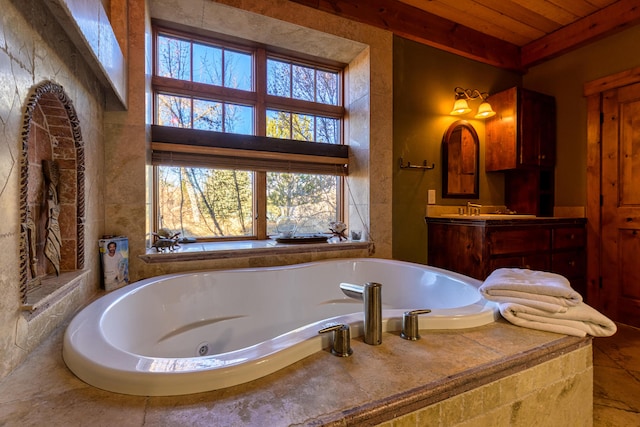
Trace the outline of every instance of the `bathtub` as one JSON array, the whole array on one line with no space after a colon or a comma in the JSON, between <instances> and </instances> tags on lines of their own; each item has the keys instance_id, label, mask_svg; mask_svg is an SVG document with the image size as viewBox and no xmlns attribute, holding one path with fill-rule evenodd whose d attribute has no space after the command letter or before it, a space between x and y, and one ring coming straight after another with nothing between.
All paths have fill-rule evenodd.
<instances>
[{"instance_id":1,"label":"bathtub","mask_svg":"<svg viewBox=\"0 0 640 427\"><path fill-rule=\"evenodd\" d=\"M105 295L87 306L74 317L65 331L62 356L70 370L83 381L98 388L125 394L157 396L187 394L223 388L247 382L269 374L330 346L330 334L317 334L320 329L338 323L350 324L352 339L363 334L363 302L346 297L338 287L341 282L360 284L375 282L382 283L383 331L400 331L403 311L426 308L433 311L419 317L419 329L449 329L470 328L493 322L499 315L496 304L483 299L477 289L481 282L465 276L433 267L398 261L365 258L330 260L279 267L198 272L160 276L139 281ZM386 335L387 342L401 338Z\"/></svg>"}]
</instances>

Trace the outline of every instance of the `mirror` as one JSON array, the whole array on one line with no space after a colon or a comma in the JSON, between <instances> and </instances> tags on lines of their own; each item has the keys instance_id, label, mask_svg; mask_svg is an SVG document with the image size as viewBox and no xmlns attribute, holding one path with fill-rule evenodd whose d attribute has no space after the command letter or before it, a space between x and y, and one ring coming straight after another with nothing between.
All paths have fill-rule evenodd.
<instances>
[{"instance_id":1,"label":"mirror","mask_svg":"<svg viewBox=\"0 0 640 427\"><path fill-rule=\"evenodd\" d=\"M442 143L443 184L442 197L453 198L479 198L479 141L477 133L471 124L462 119L451 124L444 135Z\"/></svg>"}]
</instances>

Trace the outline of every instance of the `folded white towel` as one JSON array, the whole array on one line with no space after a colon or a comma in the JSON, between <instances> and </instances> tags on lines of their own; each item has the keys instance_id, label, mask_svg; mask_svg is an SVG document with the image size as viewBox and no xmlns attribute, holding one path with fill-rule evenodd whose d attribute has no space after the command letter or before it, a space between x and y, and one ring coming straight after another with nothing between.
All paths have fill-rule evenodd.
<instances>
[{"instance_id":1,"label":"folded white towel","mask_svg":"<svg viewBox=\"0 0 640 427\"><path fill-rule=\"evenodd\" d=\"M516 325L533 329L565 334L575 336L583 337L587 334L596 337L612 336L617 330L615 323L582 301L576 306L570 307L563 313L552 313L523 305L511 303L503 303L498 305L503 318Z\"/></svg>"},{"instance_id":2,"label":"folded white towel","mask_svg":"<svg viewBox=\"0 0 640 427\"><path fill-rule=\"evenodd\" d=\"M479 289L485 299L501 303L513 303L522 304L554 313L563 312L569 307L575 306L582 302L582 296L571 287L569 282L564 276L548 272L516 268L501 268L493 271L482 284Z\"/></svg>"}]
</instances>

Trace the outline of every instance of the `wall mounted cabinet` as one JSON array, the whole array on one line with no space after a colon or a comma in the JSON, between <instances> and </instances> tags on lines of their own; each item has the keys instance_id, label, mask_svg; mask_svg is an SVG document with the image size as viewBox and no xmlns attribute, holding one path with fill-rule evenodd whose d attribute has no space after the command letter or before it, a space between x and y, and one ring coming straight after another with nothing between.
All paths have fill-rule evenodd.
<instances>
[{"instance_id":1,"label":"wall mounted cabinet","mask_svg":"<svg viewBox=\"0 0 640 427\"><path fill-rule=\"evenodd\" d=\"M516 87L491 95L489 100L496 114L485 121L486 133L485 164L486 171L504 171L525 168L554 168L556 158L556 112L555 99L550 96L521 88Z\"/></svg>"},{"instance_id":2,"label":"wall mounted cabinet","mask_svg":"<svg viewBox=\"0 0 640 427\"><path fill-rule=\"evenodd\" d=\"M486 172L505 171L505 203L511 209L521 213L534 214L538 216L552 216L554 204L554 170L556 159L556 112L555 99L547 95L521 88L516 87L491 95L489 99L496 115L486 120L485 167Z\"/></svg>"}]
</instances>

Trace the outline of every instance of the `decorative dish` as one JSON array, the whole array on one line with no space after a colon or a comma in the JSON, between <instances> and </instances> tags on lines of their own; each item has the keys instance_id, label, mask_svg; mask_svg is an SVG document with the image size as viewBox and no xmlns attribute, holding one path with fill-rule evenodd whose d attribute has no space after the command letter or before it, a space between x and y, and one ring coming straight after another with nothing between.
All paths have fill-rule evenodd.
<instances>
[{"instance_id":1,"label":"decorative dish","mask_svg":"<svg viewBox=\"0 0 640 427\"><path fill-rule=\"evenodd\" d=\"M297 244L306 243L322 243L327 242L330 236L323 235L319 234L315 234L307 235L301 234L303 235L295 235L291 237L278 237L274 240L279 243Z\"/></svg>"}]
</instances>

